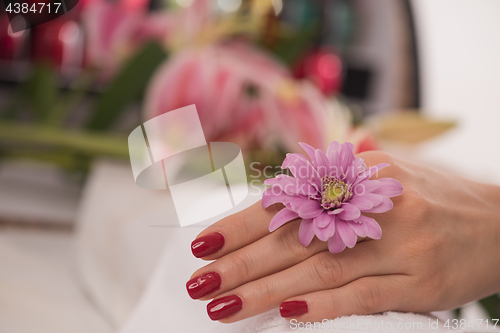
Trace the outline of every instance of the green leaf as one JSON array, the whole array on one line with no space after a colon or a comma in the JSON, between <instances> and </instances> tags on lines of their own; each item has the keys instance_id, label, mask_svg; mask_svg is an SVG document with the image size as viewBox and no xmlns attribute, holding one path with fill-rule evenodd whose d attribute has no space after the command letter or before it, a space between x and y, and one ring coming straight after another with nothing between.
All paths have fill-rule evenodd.
<instances>
[{"instance_id":1,"label":"green leaf","mask_svg":"<svg viewBox=\"0 0 500 333\"><path fill-rule=\"evenodd\" d=\"M22 86L18 86L11 96L10 100L7 103L2 109L0 112L0 119L4 120L8 120L13 121L16 117L16 115L20 108L23 100L23 91Z\"/></svg>"},{"instance_id":2,"label":"green leaf","mask_svg":"<svg viewBox=\"0 0 500 333\"><path fill-rule=\"evenodd\" d=\"M88 69L83 71L71 82L66 91L61 93L57 103L46 117L44 122L47 126L54 127L62 127L66 118L70 112L76 108L86 95L94 82L96 77L93 71Z\"/></svg>"},{"instance_id":3,"label":"green leaf","mask_svg":"<svg viewBox=\"0 0 500 333\"><path fill-rule=\"evenodd\" d=\"M44 122L51 112L56 106L58 98L58 91L56 74L52 68L45 65L34 67L34 71L25 84L23 88L25 97L26 97L27 101L33 110L38 121Z\"/></svg>"},{"instance_id":4,"label":"green leaf","mask_svg":"<svg viewBox=\"0 0 500 333\"><path fill-rule=\"evenodd\" d=\"M286 64L290 66L296 62L309 50L314 46L315 38L320 31L317 22L313 22L299 31L290 31L278 39L275 45L271 46L270 51L278 58Z\"/></svg>"},{"instance_id":5,"label":"green leaf","mask_svg":"<svg viewBox=\"0 0 500 333\"><path fill-rule=\"evenodd\" d=\"M98 100L95 106L87 124L87 128L91 130L108 130L113 124L121 115L128 105L141 96L147 85L150 78L159 64L166 58L166 54L157 42L152 42L148 44L132 58L110 84L105 92Z\"/></svg>"}]
</instances>

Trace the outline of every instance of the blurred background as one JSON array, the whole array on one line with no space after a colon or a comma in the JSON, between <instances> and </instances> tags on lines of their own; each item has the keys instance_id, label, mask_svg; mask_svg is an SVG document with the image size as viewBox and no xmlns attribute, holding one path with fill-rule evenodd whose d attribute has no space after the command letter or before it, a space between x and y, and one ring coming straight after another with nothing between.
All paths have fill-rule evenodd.
<instances>
[{"instance_id":1,"label":"blurred background","mask_svg":"<svg viewBox=\"0 0 500 333\"><path fill-rule=\"evenodd\" d=\"M500 40L495 36L500 27L500 2L493 0L378 0L116 0L80 0L74 9L53 21L19 32L12 32L5 7L0 4L0 266L10 270L0 272L0 295L12 302L0 302L0 331L27 332L32 328L17 316L19 312L30 313L46 332L78 331L113 332L123 324L145 288L167 236L147 226L171 213L162 211L152 218L145 209L158 209L167 194L136 190L128 159L127 134L143 122L160 114L195 103L207 140L235 142L242 148L247 166L257 161L259 167L279 165L286 152L297 151L299 140L323 149L333 140L354 142L357 152L378 149L443 168L478 181L500 184L500 173L496 168L500 155L495 145L499 140ZM498 318L500 300L497 296L441 316L471 318ZM56 324L50 318L64 312L67 319ZM19 290L27 291L25 298L19 298ZM89 327L74 328L83 321ZM30 19L19 15L16 20Z\"/></svg>"}]
</instances>

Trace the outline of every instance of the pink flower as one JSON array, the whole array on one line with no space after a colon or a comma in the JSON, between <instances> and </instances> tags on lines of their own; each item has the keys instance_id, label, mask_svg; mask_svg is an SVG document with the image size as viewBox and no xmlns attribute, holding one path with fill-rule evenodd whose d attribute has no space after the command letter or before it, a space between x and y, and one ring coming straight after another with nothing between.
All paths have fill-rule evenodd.
<instances>
[{"instance_id":1,"label":"pink flower","mask_svg":"<svg viewBox=\"0 0 500 333\"><path fill-rule=\"evenodd\" d=\"M234 141L239 136L244 136L243 146L253 145L261 147L272 147L277 142L289 150L295 149L297 141L306 141L317 146L322 146L327 142L324 121L326 113L326 100L319 90L311 84L295 81L288 70L266 53L242 40L187 48L179 51L160 67L153 78L146 94L145 115L148 119L183 106L192 104L196 105L207 140L225 140ZM249 94L249 89L253 89L253 94Z\"/></svg>"},{"instance_id":2,"label":"pink flower","mask_svg":"<svg viewBox=\"0 0 500 333\"><path fill-rule=\"evenodd\" d=\"M269 230L273 231L288 222L297 218L302 218L299 231L299 238L302 245L308 246L315 236L322 241L328 241L329 252L338 253L344 250L346 246L351 248L357 243L357 236L377 239L381 237L382 231L375 219L366 216L361 213L383 213L392 209L394 203L388 198L400 195L403 190L401 183L393 178L383 178L375 180L370 180L371 176L390 164L384 163L367 168L362 158L355 158L353 151L354 145L350 143L339 144L336 140L329 145L326 153L305 143L299 143L309 156L310 160L300 154L288 154L280 168L289 168L294 177L286 175L280 175L275 178L267 179L264 183L272 186L264 192L262 203L265 208L275 203L282 203L286 206L275 215L270 223Z\"/></svg>"},{"instance_id":3,"label":"pink flower","mask_svg":"<svg viewBox=\"0 0 500 333\"><path fill-rule=\"evenodd\" d=\"M208 0L195 0L188 8L176 10L167 10L151 13L146 10L150 0L119 0L111 2L103 0L86 0L82 16L87 36L87 58L89 63L104 71L103 77L108 78L114 75L124 61L138 50L145 43L153 40L165 47L178 48L182 46L195 44L201 33L206 30L212 20L211 11L213 3Z\"/></svg>"},{"instance_id":4,"label":"pink flower","mask_svg":"<svg viewBox=\"0 0 500 333\"><path fill-rule=\"evenodd\" d=\"M152 40L162 43L169 35L176 23L171 13L163 12L152 14L147 13L147 6L150 1L136 0L120 0L112 3L100 0L95 0L84 8L82 16L84 26L87 33L87 61L92 65L104 71L103 78L112 77L124 61L145 43Z\"/></svg>"}]
</instances>

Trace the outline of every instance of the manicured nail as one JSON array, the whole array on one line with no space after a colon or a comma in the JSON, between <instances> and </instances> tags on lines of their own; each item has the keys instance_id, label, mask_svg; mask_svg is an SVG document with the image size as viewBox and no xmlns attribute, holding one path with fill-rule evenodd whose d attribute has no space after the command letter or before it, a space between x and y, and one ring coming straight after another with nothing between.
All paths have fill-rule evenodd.
<instances>
[{"instance_id":1,"label":"manicured nail","mask_svg":"<svg viewBox=\"0 0 500 333\"><path fill-rule=\"evenodd\" d=\"M190 280L186 283L186 287L189 294L192 299L198 299L216 290L220 289L221 282L221 278L219 274L215 272L211 272L194 278Z\"/></svg>"},{"instance_id":2,"label":"manicured nail","mask_svg":"<svg viewBox=\"0 0 500 333\"><path fill-rule=\"evenodd\" d=\"M308 307L306 302L304 301L287 301L289 302L285 302L281 303L280 308L280 312L281 316L286 318L291 317L295 317L308 313Z\"/></svg>"},{"instance_id":3,"label":"manicured nail","mask_svg":"<svg viewBox=\"0 0 500 333\"><path fill-rule=\"evenodd\" d=\"M223 319L232 315L236 313L241 310L242 306L242 302L241 298L235 295L231 295L214 300L207 305L207 310L209 317L213 320L218 320Z\"/></svg>"},{"instance_id":4,"label":"manicured nail","mask_svg":"<svg viewBox=\"0 0 500 333\"><path fill-rule=\"evenodd\" d=\"M223 246L225 242L224 237L219 233L215 233L200 237L196 239L192 242L191 247L192 252L195 257L200 258L213 254L219 251Z\"/></svg>"}]
</instances>

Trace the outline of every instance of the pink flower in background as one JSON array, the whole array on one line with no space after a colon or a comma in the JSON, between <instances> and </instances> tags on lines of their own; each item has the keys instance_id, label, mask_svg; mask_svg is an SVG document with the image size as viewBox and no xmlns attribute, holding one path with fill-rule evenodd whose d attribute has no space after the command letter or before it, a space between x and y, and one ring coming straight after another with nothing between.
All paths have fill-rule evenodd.
<instances>
[{"instance_id":1,"label":"pink flower in background","mask_svg":"<svg viewBox=\"0 0 500 333\"><path fill-rule=\"evenodd\" d=\"M297 149L296 142L302 141L323 149L330 140L342 138L332 129L340 127L349 128L350 124L335 119L335 126L324 121L328 111L326 96L312 83L295 80L288 69L264 51L245 41L228 41L231 32L220 28L226 25L217 25L217 18L213 13L212 2L208 0L194 0L189 7L175 11L167 11L151 15L146 12L147 0L120 0L114 3L109 3L102 0L92 0L85 9L84 22L88 32L88 62L103 70L103 78L113 76L125 59L146 41L156 40L169 50L170 57L157 71L151 81L146 94L144 113L146 119L192 104L196 105L207 140L222 140L235 142L244 149L275 149L280 146L289 151Z\"/></svg>"},{"instance_id":2,"label":"pink flower in background","mask_svg":"<svg viewBox=\"0 0 500 333\"><path fill-rule=\"evenodd\" d=\"M28 37L28 31L22 31L15 33L12 32L12 29L7 15L0 15L0 59L5 60L12 60L17 58L21 53L25 42Z\"/></svg>"},{"instance_id":3,"label":"pink flower in background","mask_svg":"<svg viewBox=\"0 0 500 333\"><path fill-rule=\"evenodd\" d=\"M327 48L322 48L306 55L294 68L294 73L297 78L306 78L312 81L325 95L335 95L339 93L341 89L343 66L340 56L335 52Z\"/></svg>"},{"instance_id":4,"label":"pink flower in background","mask_svg":"<svg viewBox=\"0 0 500 333\"><path fill-rule=\"evenodd\" d=\"M122 0L113 3L100 0L94 0L85 7L82 14L83 22L87 35L87 62L105 71L105 76L112 76L126 58L138 50L141 45L150 40L164 41L175 23L170 12L162 12L155 14L147 14L147 8L149 1Z\"/></svg>"},{"instance_id":5,"label":"pink flower in background","mask_svg":"<svg viewBox=\"0 0 500 333\"><path fill-rule=\"evenodd\" d=\"M390 198L401 194L403 190L401 183L393 178L383 178L375 180L370 180L371 176L390 164L384 163L367 168L362 158L355 158L353 151L354 147L351 143L340 144L334 140L325 152L300 142L301 147L306 151L311 160L300 154L288 154L282 165L282 169L289 168L294 177L283 175L265 181L265 185L272 185L264 192L262 203L265 208L275 203L282 203L286 207L277 213L270 223L269 230L273 231L288 222L297 218L302 218L299 231L301 245L308 246L315 236L322 241L328 241L329 252L338 253L344 250L346 246L351 248L356 244L358 236L379 239L382 233L380 226L375 219L366 216L361 213L383 213L392 209L393 204Z\"/></svg>"},{"instance_id":6,"label":"pink flower in background","mask_svg":"<svg viewBox=\"0 0 500 333\"><path fill-rule=\"evenodd\" d=\"M188 8L176 10L162 11L154 13L148 13L149 0L120 0L113 2L102 0L86 0L82 16L87 35L87 57L89 63L105 71L108 76L112 76L126 58L135 52L147 41L155 40L166 47L166 44L171 44L178 48L187 45L192 45L212 21L212 2L208 0L195 0Z\"/></svg>"},{"instance_id":7,"label":"pink flower in background","mask_svg":"<svg viewBox=\"0 0 500 333\"><path fill-rule=\"evenodd\" d=\"M351 127L351 122L332 115L330 102L315 84L306 80L296 80L287 68L267 53L246 41L235 41L225 24L217 25L217 17L213 14L212 2L208 0L194 0L189 7L173 11L164 11L154 14L147 13L148 0L121 0L111 3L100 0L90 0L84 10L83 17L87 32L87 61L102 70L102 78L108 79L115 74L123 62L147 41L156 40L169 51L169 58L157 70L147 90L144 106L144 118L149 119L169 111L192 104L196 105L207 141L233 141L245 150L265 149L274 151L278 146L292 152L297 149L296 142L302 141L322 149L333 139L348 140L345 135Z\"/></svg>"},{"instance_id":8,"label":"pink flower in background","mask_svg":"<svg viewBox=\"0 0 500 333\"><path fill-rule=\"evenodd\" d=\"M326 99L312 84L295 82L285 67L263 52L245 42L210 44L202 47L185 49L175 55L159 69L152 81L146 97L145 114L148 119L168 111L187 105L196 104L204 131L208 141L223 138L229 138L233 135L244 135L247 143L265 146L277 141L289 149L295 149L295 141L305 141L317 146L323 146L325 141L325 130L322 121L326 106Z\"/></svg>"}]
</instances>

